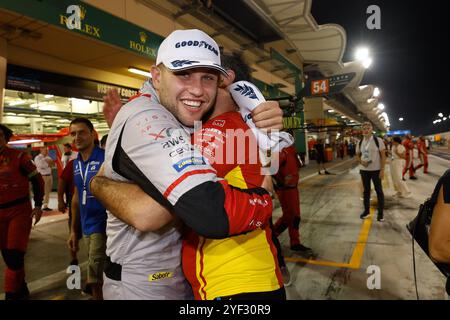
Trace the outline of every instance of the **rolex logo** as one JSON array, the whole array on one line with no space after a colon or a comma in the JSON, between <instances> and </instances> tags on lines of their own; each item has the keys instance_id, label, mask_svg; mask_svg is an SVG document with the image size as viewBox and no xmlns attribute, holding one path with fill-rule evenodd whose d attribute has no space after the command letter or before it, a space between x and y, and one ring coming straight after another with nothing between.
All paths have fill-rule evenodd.
<instances>
[{"instance_id":1,"label":"rolex logo","mask_svg":"<svg viewBox=\"0 0 450 320\"><path fill-rule=\"evenodd\" d=\"M90 24L82 22L85 19L87 11L85 7L77 5L71 5L67 7L66 13L70 16L66 16L60 13L60 24L65 25L68 29L73 30L75 29L94 37L101 38L101 32L100 28Z\"/></svg>"},{"instance_id":2,"label":"rolex logo","mask_svg":"<svg viewBox=\"0 0 450 320\"><path fill-rule=\"evenodd\" d=\"M146 41L148 37L146 33L142 31L142 32L139 33L139 37L141 42L144 44Z\"/></svg>"},{"instance_id":3,"label":"rolex logo","mask_svg":"<svg viewBox=\"0 0 450 320\"><path fill-rule=\"evenodd\" d=\"M79 6L80 10L80 19L83 20L85 18L86 14L87 11L85 7L81 6Z\"/></svg>"}]
</instances>

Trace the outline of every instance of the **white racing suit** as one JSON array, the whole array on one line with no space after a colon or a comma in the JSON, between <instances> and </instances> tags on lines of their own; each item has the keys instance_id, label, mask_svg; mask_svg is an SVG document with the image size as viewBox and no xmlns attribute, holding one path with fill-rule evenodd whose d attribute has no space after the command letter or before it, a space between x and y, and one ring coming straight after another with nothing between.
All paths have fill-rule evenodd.
<instances>
[{"instance_id":1,"label":"white racing suit","mask_svg":"<svg viewBox=\"0 0 450 320\"><path fill-rule=\"evenodd\" d=\"M207 162L198 150L192 146L189 129L182 126L172 114L160 105L154 89L147 82L139 96L122 107L115 119L108 137L104 164L106 177L118 181L132 181L140 186L148 195L170 210L186 224L199 234L211 238L223 238L253 230L266 223L272 212L271 196L263 189L242 190L229 186L224 180L218 181L215 171ZM128 225L108 212L107 229L107 254L111 262L105 270L103 293L105 299L188 299L193 296L181 270L181 232L174 226L163 232L151 232L143 233Z\"/></svg>"}]
</instances>

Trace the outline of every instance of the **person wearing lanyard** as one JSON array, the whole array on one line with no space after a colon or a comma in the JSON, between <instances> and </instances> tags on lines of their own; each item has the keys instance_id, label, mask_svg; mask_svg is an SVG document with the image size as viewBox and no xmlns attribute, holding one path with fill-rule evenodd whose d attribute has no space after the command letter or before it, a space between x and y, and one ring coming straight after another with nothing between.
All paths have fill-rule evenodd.
<instances>
[{"instance_id":1,"label":"person wearing lanyard","mask_svg":"<svg viewBox=\"0 0 450 320\"><path fill-rule=\"evenodd\" d=\"M383 208L384 210L384 195L381 182L384 177L384 170L386 158L384 141L372 134L373 130L372 124L369 122L364 122L362 126L363 138L357 145L357 149L356 151L358 160L360 164L360 172L364 189L364 211L360 216L361 220L369 217L370 209L370 197L371 181L373 181L378 200L378 213L377 220L381 222L384 221Z\"/></svg>"},{"instance_id":2,"label":"person wearing lanyard","mask_svg":"<svg viewBox=\"0 0 450 320\"><path fill-rule=\"evenodd\" d=\"M70 250L77 252L79 248L78 243L79 226L81 221L82 233L87 245L88 253L88 267L87 284L92 290L92 295L95 300L103 300L102 288L104 264L106 260L106 209L92 195L89 189L89 182L92 177L96 175L104 161L104 150L94 144L95 134L92 123L87 118L75 118L70 125L70 133L79 152L77 159L74 162L74 180L75 188L72 200L72 218L71 233L68 242Z\"/></svg>"}]
</instances>

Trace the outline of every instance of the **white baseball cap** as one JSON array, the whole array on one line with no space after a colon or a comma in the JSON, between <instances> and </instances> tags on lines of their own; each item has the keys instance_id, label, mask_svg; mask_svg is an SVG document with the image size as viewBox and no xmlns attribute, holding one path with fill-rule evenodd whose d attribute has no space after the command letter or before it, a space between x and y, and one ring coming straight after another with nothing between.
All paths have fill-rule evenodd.
<instances>
[{"instance_id":1,"label":"white baseball cap","mask_svg":"<svg viewBox=\"0 0 450 320\"><path fill-rule=\"evenodd\" d=\"M221 66L220 53L219 47L215 41L203 31L196 29L190 29L188 30L177 30L171 33L161 44L158 50L156 65L163 63L165 67L172 71L177 71L201 67L210 68L217 70L227 76L227 71Z\"/></svg>"}]
</instances>

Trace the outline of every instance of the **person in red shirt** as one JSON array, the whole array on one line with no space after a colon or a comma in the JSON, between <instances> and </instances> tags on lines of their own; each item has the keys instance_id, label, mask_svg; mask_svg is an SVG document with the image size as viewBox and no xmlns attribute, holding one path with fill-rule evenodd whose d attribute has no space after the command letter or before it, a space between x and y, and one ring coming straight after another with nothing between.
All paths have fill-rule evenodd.
<instances>
[{"instance_id":1,"label":"person in red shirt","mask_svg":"<svg viewBox=\"0 0 450 320\"><path fill-rule=\"evenodd\" d=\"M290 250L308 253L312 253L311 249L305 246L300 243L299 225L301 220L300 215L300 202L298 186L299 178L299 170L301 166L301 162L296 151L295 146L291 146L280 151L280 167L278 173L274 177L274 185L282 210L282 216L275 222L274 227L275 235L278 236L287 229L288 229L290 241Z\"/></svg>"},{"instance_id":2,"label":"person in red shirt","mask_svg":"<svg viewBox=\"0 0 450 320\"><path fill-rule=\"evenodd\" d=\"M402 174L403 181L405 175L408 170L410 179L415 180L417 179L414 174L414 165L413 161L414 153L414 144L411 138L411 134L408 134L402 143L406 150L405 157L405 165Z\"/></svg>"},{"instance_id":3,"label":"person in red shirt","mask_svg":"<svg viewBox=\"0 0 450 320\"><path fill-rule=\"evenodd\" d=\"M424 173L427 174L428 172L428 160L427 149L425 139L423 136L420 136L418 141L417 142L417 146L419 157L421 163L414 168L414 171L416 171L423 166L424 168Z\"/></svg>"},{"instance_id":4,"label":"person in red shirt","mask_svg":"<svg viewBox=\"0 0 450 320\"><path fill-rule=\"evenodd\" d=\"M68 221L69 233L71 229L72 215L71 201L74 191L74 187L73 166L74 160L72 159L67 163L62 172L59 179L58 184L58 209L61 213L65 213L68 207ZM70 250L71 260L70 265L78 265L77 252ZM82 239L82 235L80 231L77 239ZM81 230L81 226L77 229Z\"/></svg>"},{"instance_id":5,"label":"person in red shirt","mask_svg":"<svg viewBox=\"0 0 450 320\"><path fill-rule=\"evenodd\" d=\"M33 216L37 225L42 215L41 207L44 195L44 181L27 153L14 149L8 147L7 144L13 133L8 127L0 124L0 247L2 256L6 266L4 277L5 300L12 300L27 299L29 292L25 280L24 259L29 239ZM35 208L33 210L31 204L29 190L29 182L31 182L33 188Z\"/></svg>"}]
</instances>

